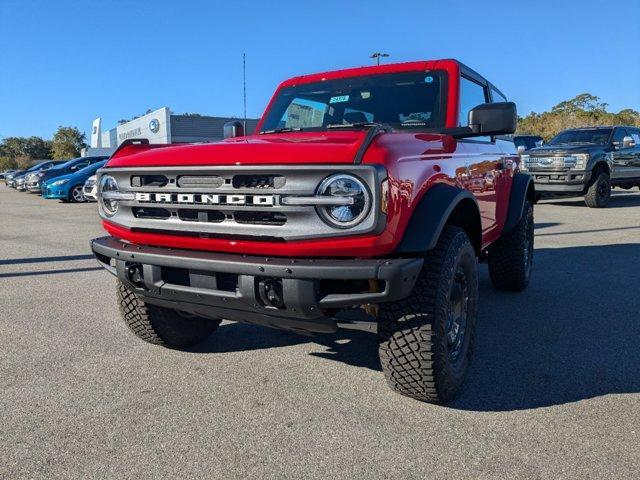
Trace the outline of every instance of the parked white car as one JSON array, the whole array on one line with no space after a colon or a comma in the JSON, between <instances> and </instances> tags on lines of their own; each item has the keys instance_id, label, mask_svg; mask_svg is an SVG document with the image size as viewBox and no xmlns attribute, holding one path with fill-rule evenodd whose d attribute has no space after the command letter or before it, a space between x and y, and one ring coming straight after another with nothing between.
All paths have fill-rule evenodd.
<instances>
[{"instance_id":1,"label":"parked white car","mask_svg":"<svg viewBox=\"0 0 640 480\"><path fill-rule=\"evenodd\" d=\"M96 174L87 179L84 185L83 190L83 194L87 201L97 201L97 195Z\"/></svg>"}]
</instances>

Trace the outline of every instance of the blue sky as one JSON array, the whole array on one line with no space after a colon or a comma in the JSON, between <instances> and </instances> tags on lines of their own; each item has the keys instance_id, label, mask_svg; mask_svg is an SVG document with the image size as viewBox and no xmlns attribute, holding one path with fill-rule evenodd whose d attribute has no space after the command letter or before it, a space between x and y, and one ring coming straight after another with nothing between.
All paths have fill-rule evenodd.
<instances>
[{"instance_id":1,"label":"blue sky","mask_svg":"<svg viewBox=\"0 0 640 480\"><path fill-rule=\"evenodd\" d=\"M600 96L614 111L628 107L640 110L640 0L602 1L585 0L525 1L352 1L345 0L256 2L239 0L223 1L148 1L0 0L0 136L37 135L50 138L59 125L73 125L89 133L92 119L101 115L104 127L111 128L121 118L128 118L167 105L176 113L191 112L220 116L242 115L242 51L247 53L248 116L260 116L278 82L293 75L371 64L368 56L375 51L388 52L394 62L436 58L458 58L487 77L517 103L520 114L541 111L585 91Z\"/></svg>"}]
</instances>

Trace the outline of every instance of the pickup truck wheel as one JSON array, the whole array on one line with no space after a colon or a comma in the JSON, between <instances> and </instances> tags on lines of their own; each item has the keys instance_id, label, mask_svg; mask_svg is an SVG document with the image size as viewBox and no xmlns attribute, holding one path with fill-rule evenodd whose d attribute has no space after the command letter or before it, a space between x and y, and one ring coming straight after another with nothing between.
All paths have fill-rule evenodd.
<instances>
[{"instance_id":1,"label":"pickup truck wheel","mask_svg":"<svg viewBox=\"0 0 640 480\"><path fill-rule=\"evenodd\" d=\"M526 288L530 280L533 260L534 234L534 223L533 206L529 201L525 201L522 217L514 229L507 233L502 235L489 250L487 260L490 279L493 286L497 289L503 291L521 291Z\"/></svg>"},{"instance_id":2,"label":"pickup truck wheel","mask_svg":"<svg viewBox=\"0 0 640 480\"><path fill-rule=\"evenodd\" d=\"M611 195L611 184L609 175L601 170L594 174L594 177L590 183L584 198L587 206L591 208L602 208L607 205Z\"/></svg>"},{"instance_id":3,"label":"pickup truck wheel","mask_svg":"<svg viewBox=\"0 0 640 480\"><path fill-rule=\"evenodd\" d=\"M117 291L121 315L129 328L134 334L143 340L150 343L176 349L186 348L201 342L211 335L218 327L222 321L189 315L170 309L149 304L143 301L123 284L118 280Z\"/></svg>"},{"instance_id":4,"label":"pickup truck wheel","mask_svg":"<svg viewBox=\"0 0 640 480\"><path fill-rule=\"evenodd\" d=\"M444 403L452 399L463 384L471 357L475 334L478 298L477 261L474 249L465 231L457 227L447 226L443 231L435 248L427 252L422 270L410 296L397 302L381 304L378 312L379 352L382 369L391 388L401 394L429 403Z\"/></svg>"}]
</instances>

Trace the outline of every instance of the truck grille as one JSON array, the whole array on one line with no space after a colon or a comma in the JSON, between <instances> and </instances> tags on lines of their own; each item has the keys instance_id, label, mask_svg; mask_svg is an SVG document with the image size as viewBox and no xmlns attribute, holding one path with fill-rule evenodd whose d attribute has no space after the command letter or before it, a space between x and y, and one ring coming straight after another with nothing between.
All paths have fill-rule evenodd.
<instances>
[{"instance_id":1,"label":"truck grille","mask_svg":"<svg viewBox=\"0 0 640 480\"><path fill-rule=\"evenodd\" d=\"M576 163L576 158L573 156L551 156L539 157L531 156L525 160L525 166L529 169L533 170L538 169L550 170L557 169L564 169L573 167Z\"/></svg>"},{"instance_id":2,"label":"truck grille","mask_svg":"<svg viewBox=\"0 0 640 480\"><path fill-rule=\"evenodd\" d=\"M373 206L379 204L381 184L386 174L383 168L368 165L308 166L293 166L173 167L105 168L98 171L98 185L102 175L107 173L116 179L120 192L134 194L134 200L121 200L116 214L110 217L100 208L101 216L109 221L137 231L167 233L186 236L192 234L213 238L238 238L271 241L275 239L290 240L361 234L382 230L385 219L377 208L372 208L368 217L348 231L335 228L324 222L312 205L284 205L279 200L286 196L314 196L319 184L328 176L338 172L356 175L367 185L372 195Z\"/></svg>"}]
</instances>

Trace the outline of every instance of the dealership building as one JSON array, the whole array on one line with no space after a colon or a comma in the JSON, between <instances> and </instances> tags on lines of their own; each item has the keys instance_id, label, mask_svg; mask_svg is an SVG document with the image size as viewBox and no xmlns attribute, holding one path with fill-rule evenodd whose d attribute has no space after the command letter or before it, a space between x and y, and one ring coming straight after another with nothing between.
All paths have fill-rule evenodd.
<instances>
[{"instance_id":1,"label":"dealership building","mask_svg":"<svg viewBox=\"0 0 640 480\"><path fill-rule=\"evenodd\" d=\"M126 139L141 138L148 139L150 143L159 144L192 143L197 142L214 142L224 139L223 130L224 124L231 121L237 121L244 122L245 120L233 117L222 117L191 115L173 115L168 107L164 107L129 121L107 131L102 131L101 119L97 118L92 125L90 146L83 152L84 156L110 154ZM246 119L246 132L252 132L257 125L258 119Z\"/></svg>"}]
</instances>

